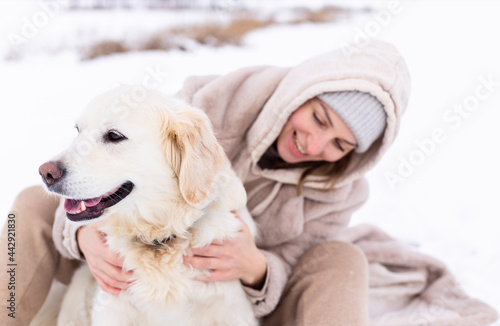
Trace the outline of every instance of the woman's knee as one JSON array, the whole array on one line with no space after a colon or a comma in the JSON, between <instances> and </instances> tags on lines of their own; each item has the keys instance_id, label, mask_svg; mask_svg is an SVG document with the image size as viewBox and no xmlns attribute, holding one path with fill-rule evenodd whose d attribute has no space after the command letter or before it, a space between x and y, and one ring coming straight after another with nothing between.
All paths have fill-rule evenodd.
<instances>
[{"instance_id":1,"label":"woman's knee","mask_svg":"<svg viewBox=\"0 0 500 326\"><path fill-rule=\"evenodd\" d=\"M30 186L20 191L16 197L15 201L28 201L34 198L38 198L47 194L41 185L33 185L35 186Z\"/></svg>"},{"instance_id":2,"label":"woman's knee","mask_svg":"<svg viewBox=\"0 0 500 326\"><path fill-rule=\"evenodd\" d=\"M338 270L356 271L359 273L367 273L368 268L368 264L365 254L356 246L349 243L337 241L323 242L309 249L301 258L295 269L308 274L315 272Z\"/></svg>"},{"instance_id":3,"label":"woman's knee","mask_svg":"<svg viewBox=\"0 0 500 326\"><path fill-rule=\"evenodd\" d=\"M333 241L319 244L313 247L302 256L295 268L282 298L282 302L287 302L287 311L296 311L297 325L367 325L368 308L368 267L367 260L362 251L353 244Z\"/></svg>"},{"instance_id":4,"label":"woman's knee","mask_svg":"<svg viewBox=\"0 0 500 326\"><path fill-rule=\"evenodd\" d=\"M37 223L36 217L40 217L52 225L55 212L60 200L56 197L47 193L42 186L37 186L31 186L24 189L16 196L11 210L19 219L28 219L33 223Z\"/></svg>"}]
</instances>

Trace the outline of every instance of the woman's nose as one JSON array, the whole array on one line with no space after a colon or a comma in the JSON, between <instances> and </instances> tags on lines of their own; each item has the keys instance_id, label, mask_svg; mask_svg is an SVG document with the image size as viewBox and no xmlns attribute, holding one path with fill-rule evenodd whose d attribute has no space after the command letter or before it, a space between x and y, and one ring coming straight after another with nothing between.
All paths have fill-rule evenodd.
<instances>
[{"instance_id":1,"label":"woman's nose","mask_svg":"<svg viewBox=\"0 0 500 326\"><path fill-rule=\"evenodd\" d=\"M330 141L331 137L330 135L322 134L315 134L308 138L307 154L313 156L317 156L323 153L325 149L325 148Z\"/></svg>"}]
</instances>

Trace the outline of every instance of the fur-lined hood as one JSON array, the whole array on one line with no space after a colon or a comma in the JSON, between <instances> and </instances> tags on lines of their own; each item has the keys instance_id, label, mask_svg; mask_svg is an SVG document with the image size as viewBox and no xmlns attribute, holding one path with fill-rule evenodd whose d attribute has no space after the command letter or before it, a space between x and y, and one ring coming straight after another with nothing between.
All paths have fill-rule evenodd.
<instances>
[{"instance_id":1,"label":"fur-lined hood","mask_svg":"<svg viewBox=\"0 0 500 326\"><path fill-rule=\"evenodd\" d=\"M277 138L290 115L306 101L324 92L347 90L356 90L370 93L382 103L387 113L387 125L384 136L375 142L367 152L360 154L354 153L350 166L344 176L338 181L337 186L343 186L359 178L376 163L394 140L400 124L401 116L407 105L410 89L410 81L409 74L403 59L393 45L379 41L374 41L348 54L341 49L325 53L312 58L293 68L265 67L254 67L244 68L223 76L189 77L186 81L182 89L177 95L193 105L201 108L208 114L218 138L232 162L237 173L242 180L261 177L285 184L297 184L303 169L262 170L256 163ZM308 176L305 186L310 188L323 189L326 184L316 181L318 177Z\"/></svg>"},{"instance_id":2,"label":"fur-lined hood","mask_svg":"<svg viewBox=\"0 0 500 326\"><path fill-rule=\"evenodd\" d=\"M246 138L253 164L252 168L254 173L261 174L256 164L262 155L278 136L291 113L308 100L322 93L327 92L347 90L356 90L369 93L377 98L383 105L387 114L387 124L384 135L372 145L366 153L353 153L351 164L346 173L338 182L339 187L358 178L378 162L387 149L394 141L400 125L401 117L407 106L410 90L410 78L405 62L394 46L380 41L375 41L356 52L348 54L341 49L323 54L312 58L292 69L285 75L268 101L257 119L250 129ZM297 173L286 171L265 171L266 177L288 183L296 178ZM315 188L323 185L317 185L312 182L307 182L306 186Z\"/></svg>"}]
</instances>

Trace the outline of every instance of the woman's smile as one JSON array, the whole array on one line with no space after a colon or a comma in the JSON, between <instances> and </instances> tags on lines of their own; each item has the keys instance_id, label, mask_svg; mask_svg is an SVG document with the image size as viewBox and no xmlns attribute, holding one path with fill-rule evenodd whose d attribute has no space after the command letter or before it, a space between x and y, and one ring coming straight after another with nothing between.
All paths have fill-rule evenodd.
<instances>
[{"instance_id":1,"label":"woman's smile","mask_svg":"<svg viewBox=\"0 0 500 326\"><path fill-rule=\"evenodd\" d=\"M326 161L333 162L339 160L355 147L356 139L349 128L340 117L332 109L328 107L319 99L313 98L305 103L294 112L284 126L281 133L278 138L278 153L285 162L292 163L296 163L310 161Z\"/></svg>"},{"instance_id":2,"label":"woman's smile","mask_svg":"<svg viewBox=\"0 0 500 326\"><path fill-rule=\"evenodd\" d=\"M307 154L302 148L297 138L297 134L295 131L292 136L292 138L290 142L290 147L292 151L296 156L301 157L306 157L307 155Z\"/></svg>"}]
</instances>

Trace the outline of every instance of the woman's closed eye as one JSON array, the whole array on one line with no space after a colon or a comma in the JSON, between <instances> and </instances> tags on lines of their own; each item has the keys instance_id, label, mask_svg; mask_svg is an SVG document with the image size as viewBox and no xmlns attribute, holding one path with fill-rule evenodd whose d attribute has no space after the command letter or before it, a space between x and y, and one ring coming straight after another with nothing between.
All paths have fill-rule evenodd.
<instances>
[{"instance_id":1,"label":"woman's closed eye","mask_svg":"<svg viewBox=\"0 0 500 326\"><path fill-rule=\"evenodd\" d=\"M323 120L321 118L315 111L313 114L313 116L315 120L321 127L325 127L327 126ZM345 152L345 148L342 146L341 142L337 139L335 139L334 142L336 148L343 152Z\"/></svg>"},{"instance_id":2,"label":"woman's closed eye","mask_svg":"<svg viewBox=\"0 0 500 326\"><path fill-rule=\"evenodd\" d=\"M313 113L314 118L317 123L321 126L325 126L325 124L322 119L321 119L317 113Z\"/></svg>"},{"instance_id":3,"label":"woman's closed eye","mask_svg":"<svg viewBox=\"0 0 500 326\"><path fill-rule=\"evenodd\" d=\"M343 146L342 146L340 141L337 139L335 139L335 146L340 150L343 152L345 152L345 150Z\"/></svg>"}]
</instances>

